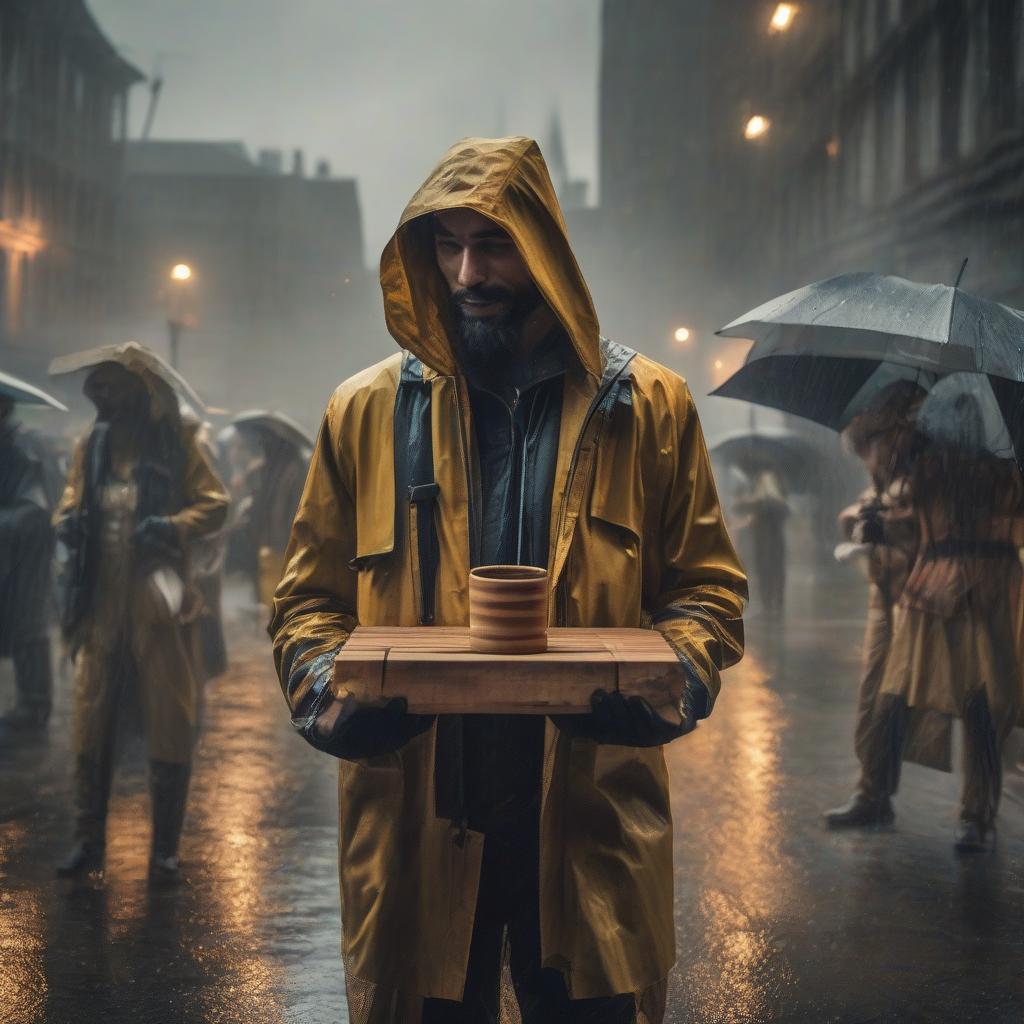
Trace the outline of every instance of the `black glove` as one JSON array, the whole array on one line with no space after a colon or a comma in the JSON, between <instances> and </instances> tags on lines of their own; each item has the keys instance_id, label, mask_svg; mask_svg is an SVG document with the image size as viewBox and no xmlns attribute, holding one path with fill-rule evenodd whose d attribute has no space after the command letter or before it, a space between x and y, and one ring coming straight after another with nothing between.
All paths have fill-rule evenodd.
<instances>
[{"instance_id":1,"label":"black glove","mask_svg":"<svg viewBox=\"0 0 1024 1024\"><path fill-rule=\"evenodd\" d=\"M379 706L359 705L352 696L342 699L343 707L330 732L325 734L317 728L318 718L313 718L301 729L302 735L315 748L341 759L358 760L396 751L416 736L430 729L434 716L408 715L406 698L394 698Z\"/></svg>"},{"instance_id":2,"label":"black glove","mask_svg":"<svg viewBox=\"0 0 1024 1024\"><path fill-rule=\"evenodd\" d=\"M591 697L592 712L588 715L555 716L554 721L558 728L574 736L586 737L601 743L638 747L661 746L693 731L705 705L702 695L696 688L701 685L687 681L679 707L681 720L677 725L667 721L643 698L638 696L628 697L619 691L609 692L598 689Z\"/></svg>"},{"instance_id":3,"label":"black glove","mask_svg":"<svg viewBox=\"0 0 1024 1024\"><path fill-rule=\"evenodd\" d=\"M144 518L135 528L133 535L134 544L141 553L149 557L162 560L175 559L181 555L180 539L177 528L170 518L152 515Z\"/></svg>"}]
</instances>

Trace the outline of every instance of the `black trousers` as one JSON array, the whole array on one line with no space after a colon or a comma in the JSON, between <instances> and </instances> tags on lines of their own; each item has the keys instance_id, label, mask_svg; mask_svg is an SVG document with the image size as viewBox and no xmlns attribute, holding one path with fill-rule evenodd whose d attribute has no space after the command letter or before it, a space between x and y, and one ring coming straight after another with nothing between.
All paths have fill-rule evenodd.
<instances>
[{"instance_id":1,"label":"black trousers","mask_svg":"<svg viewBox=\"0 0 1024 1024\"><path fill-rule=\"evenodd\" d=\"M539 894L537 836L489 834L485 842L481 878L463 1002L429 999L424 1002L422 1024L496 1024L501 1019L502 977L507 945L508 965L523 1024L634 1024L636 1018L635 998L632 993L605 998L570 1000L561 971L540 967Z\"/></svg>"}]
</instances>

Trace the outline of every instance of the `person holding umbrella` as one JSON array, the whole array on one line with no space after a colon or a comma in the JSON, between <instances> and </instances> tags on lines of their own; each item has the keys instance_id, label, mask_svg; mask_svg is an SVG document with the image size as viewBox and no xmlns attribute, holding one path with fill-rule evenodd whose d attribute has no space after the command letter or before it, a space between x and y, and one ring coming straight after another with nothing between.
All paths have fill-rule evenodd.
<instances>
[{"instance_id":1,"label":"person holding umbrella","mask_svg":"<svg viewBox=\"0 0 1024 1024\"><path fill-rule=\"evenodd\" d=\"M1020 654L1022 573L1017 540L1024 512L1024 488L1009 435L990 384L979 374L956 374L937 383L922 406L917 423L917 446L911 480L921 539L918 556L902 593L898 625L880 689L891 705L889 732L899 744L911 709L934 709L963 721L963 779L955 844L960 852L982 851L990 845L1001 793L1003 744L1013 727L1020 722L1024 699Z\"/></svg>"},{"instance_id":2,"label":"person holding umbrella","mask_svg":"<svg viewBox=\"0 0 1024 1024\"><path fill-rule=\"evenodd\" d=\"M854 793L845 804L824 813L829 828L858 827L891 823L894 817L891 801L899 780L900 754L886 738L885 725L887 718L879 703L879 689L891 646L895 608L917 553L917 520L909 498L909 462L913 437L913 418L926 392L911 381L898 381L883 389L868 408L856 416L842 435L844 443L863 461L872 483L857 502L842 512L838 521L845 543L836 552L865 554L869 588L869 602L862 652L862 672L859 690L855 748L860 764L860 776Z\"/></svg>"},{"instance_id":3,"label":"person holding umbrella","mask_svg":"<svg viewBox=\"0 0 1024 1024\"><path fill-rule=\"evenodd\" d=\"M85 371L84 394L97 406L96 422L76 448L65 491L55 515L57 536L65 551L63 629L73 658L76 843L57 873L72 877L103 867L106 816L120 710L132 686L141 707L149 752L153 824L151 877L173 880L178 874L178 843L183 824L197 718L200 680L191 626L200 611L188 563L191 542L216 531L226 518L228 495L196 442L195 430L183 427L176 390L195 405L199 401L179 375L146 349L131 342L53 360L51 375Z\"/></svg>"},{"instance_id":4,"label":"person holding umbrella","mask_svg":"<svg viewBox=\"0 0 1024 1024\"><path fill-rule=\"evenodd\" d=\"M239 487L244 496L235 529L243 534L242 548L258 602L269 607L284 567L284 554L290 537L292 522L299 503L314 442L293 419L281 412L252 410L238 414L232 421L227 438L222 435L222 443L249 454L241 460L244 468Z\"/></svg>"},{"instance_id":5,"label":"person holding umbrella","mask_svg":"<svg viewBox=\"0 0 1024 1024\"><path fill-rule=\"evenodd\" d=\"M40 405L67 411L65 406L44 392L16 378L0 372L0 596L0 656L10 657L14 665L17 699L15 707L0 720L0 730L11 735L35 734L46 727L51 708L53 683L48 610L53 542L43 468L32 444L12 416L16 403Z\"/></svg>"},{"instance_id":6,"label":"person holding umbrella","mask_svg":"<svg viewBox=\"0 0 1024 1024\"><path fill-rule=\"evenodd\" d=\"M959 850L984 849L991 836L1000 789L999 751L1022 705L1019 654L1020 566L1015 542L1021 525L1020 477L1015 463L1024 443L1024 313L960 290L966 260L955 285L926 285L875 273L848 273L800 288L763 304L723 328L719 334L755 340L742 368L714 392L799 415L840 431L869 409L894 382L903 380L930 391L917 420L918 443L906 497L915 508L921 544L894 617L894 636L878 692L889 713L872 710L872 731L886 738L890 766L907 752L907 729L923 709L965 720L965 783L956 843ZM835 813L838 820L863 817L855 801ZM883 800L875 805L874 817L887 818L892 811Z\"/></svg>"}]
</instances>

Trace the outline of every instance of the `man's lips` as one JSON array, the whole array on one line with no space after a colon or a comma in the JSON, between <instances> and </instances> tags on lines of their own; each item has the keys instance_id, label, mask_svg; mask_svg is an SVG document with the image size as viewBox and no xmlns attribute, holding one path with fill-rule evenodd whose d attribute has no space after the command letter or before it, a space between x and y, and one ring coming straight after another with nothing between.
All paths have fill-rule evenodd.
<instances>
[{"instance_id":1,"label":"man's lips","mask_svg":"<svg viewBox=\"0 0 1024 1024\"><path fill-rule=\"evenodd\" d=\"M492 310L498 310L504 308L506 304L502 300L486 299L475 299L465 298L458 303L463 310L473 315L480 315Z\"/></svg>"}]
</instances>

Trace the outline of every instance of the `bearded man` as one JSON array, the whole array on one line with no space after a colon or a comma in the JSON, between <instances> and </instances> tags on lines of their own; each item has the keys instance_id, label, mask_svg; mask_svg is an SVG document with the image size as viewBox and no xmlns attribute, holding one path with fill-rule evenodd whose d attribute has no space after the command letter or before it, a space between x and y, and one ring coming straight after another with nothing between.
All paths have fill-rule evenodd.
<instances>
[{"instance_id":1,"label":"bearded man","mask_svg":"<svg viewBox=\"0 0 1024 1024\"><path fill-rule=\"evenodd\" d=\"M410 203L381 260L386 324L403 352L343 383L330 400L294 524L271 627L278 669L296 727L315 746L339 757L340 861L346 977L351 1019L356 1022L496 1021L517 1007L522 1021L657 1021L662 1019L666 978L674 962L672 827L663 744L687 733L712 710L721 670L741 657L745 578L726 532L697 415L683 379L623 346L602 338L540 150L529 138L465 139L449 151ZM669 723L642 700L598 691L591 714L561 719L521 716L415 716L397 699L383 706L359 706L332 673L333 660L356 625L466 625L468 618L467 574L472 566L497 563L537 565L550 570L552 626L656 627L677 651L680 663L677 714Z\"/></svg>"}]
</instances>

